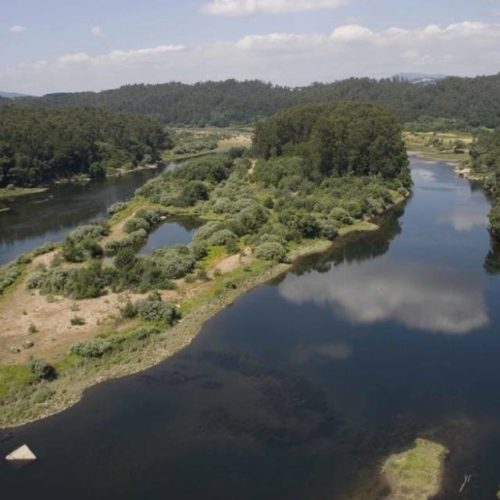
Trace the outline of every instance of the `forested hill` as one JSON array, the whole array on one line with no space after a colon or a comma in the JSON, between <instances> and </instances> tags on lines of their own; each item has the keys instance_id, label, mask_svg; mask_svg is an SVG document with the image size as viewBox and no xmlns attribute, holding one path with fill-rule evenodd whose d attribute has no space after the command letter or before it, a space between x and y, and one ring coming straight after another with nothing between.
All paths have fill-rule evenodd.
<instances>
[{"instance_id":1,"label":"forested hill","mask_svg":"<svg viewBox=\"0 0 500 500\"><path fill-rule=\"evenodd\" d=\"M243 81L229 80L222 82L206 82L189 85L176 82L154 85L130 85L97 93L92 92L52 94L39 98L21 98L15 102L38 107L53 107L84 106L103 107L111 110L146 115L156 118L167 124L188 125L211 125L222 126L253 122L257 119L269 116L282 109L301 104L351 100L378 103L389 106L403 122L414 121L423 116L450 118L463 121L463 125L494 127L500 126L500 73L496 75L472 78L449 77L430 85L417 85L398 79L375 80L366 78L345 80L329 84L314 84L307 87L293 88L276 86L259 81Z\"/></svg>"},{"instance_id":2,"label":"forested hill","mask_svg":"<svg viewBox=\"0 0 500 500\"><path fill-rule=\"evenodd\" d=\"M119 168L132 168L142 163L150 163L156 161L164 148L172 145L169 138L160 124L148 118L131 115L113 113L97 109L34 109L10 105L0 107L0 188L11 184L17 186L33 186L59 179L83 175L93 177L102 176L108 171Z\"/></svg>"}]
</instances>

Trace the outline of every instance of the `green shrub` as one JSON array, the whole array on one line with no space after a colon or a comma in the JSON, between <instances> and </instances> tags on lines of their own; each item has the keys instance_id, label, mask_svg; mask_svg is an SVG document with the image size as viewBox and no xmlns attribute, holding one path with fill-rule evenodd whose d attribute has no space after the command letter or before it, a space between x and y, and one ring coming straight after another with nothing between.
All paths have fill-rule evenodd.
<instances>
[{"instance_id":1,"label":"green shrub","mask_svg":"<svg viewBox=\"0 0 500 500\"><path fill-rule=\"evenodd\" d=\"M78 316L74 316L70 321L72 326L80 326L85 325L86 322L84 318Z\"/></svg>"},{"instance_id":2,"label":"green shrub","mask_svg":"<svg viewBox=\"0 0 500 500\"><path fill-rule=\"evenodd\" d=\"M180 279L192 271L196 263L196 260L189 247L181 246L175 247L168 247L154 251L149 258L160 267L168 279Z\"/></svg>"},{"instance_id":3,"label":"green shrub","mask_svg":"<svg viewBox=\"0 0 500 500\"><path fill-rule=\"evenodd\" d=\"M127 203L125 202L117 202L108 207L107 212L110 215L114 215L122 211L127 207Z\"/></svg>"},{"instance_id":4,"label":"green shrub","mask_svg":"<svg viewBox=\"0 0 500 500\"><path fill-rule=\"evenodd\" d=\"M281 262L285 260L287 253L284 247L280 243L272 242L268 242L260 244L255 250L255 256L259 259L271 261Z\"/></svg>"},{"instance_id":5,"label":"green shrub","mask_svg":"<svg viewBox=\"0 0 500 500\"><path fill-rule=\"evenodd\" d=\"M141 229L147 231L145 232L150 232L151 227L150 223L146 220L138 217L134 217L128 220L127 220L124 226L124 231L129 234Z\"/></svg>"},{"instance_id":6,"label":"green shrub","mask_svg":"<svg viewBox=\"0 0 500 500\"><path fill-rule=\"evenodd\" d=\"M120 309L121 314L123 318L129 319L133 318L137 316L137 307L129 300L128 299L124 306Z\"/></svg>"},{"instance_id":7,"label":"green shrub","mask_svg":"<svg viewBox=\"0 0 500 500\"><path fill-rule=\"evenodd\" d=\"M22 272L22 265L15 263L2 267L0 267L0 296L9 286L13 285L20 276Z\"/></svg>"},{"instance_id":8,"label":"green shrub","mask_svg":"<svg viewBox=\"0 0 500 500\"><path fill-rule=\"evenodd\" d=\"M27 284L29 288L39 288L42 294L61 295L77 300L98 297L102 295L106 287L111 285L113 277L109 271L103 268L99 261L93 261L87 267L66 269L57 267L46 270L38 271L31 275Z\"/></svg>"},{"instance_id":9,"label":"green shrub","mask_svg":"<svg viewBox=\"0 0 500 500\"><path fill-rule=\"evenodd\" d=\"M206 243L201 241L192 241L194 242L190 243L189 248L195 260L198 261L202 259L208 255L208 248Z\"/></svg>"},{"instance_id":10,"label":"green shrub","mask_svg":"<svg viewBox=\"0 0 500 500\"><path fill-rule=\"evenodd\" d=\"M180 204L184 206L190 206L195 205L199 201L208 200L209 194L207 186L201 181L190 181L183 189L179 199Z\"/></svg>"},{"instance_id":11,"label":"green shrub","mask_svg":"<svg viewBox=\"0 0 500 500\"><path fill-rule=\"evenodd\" d=\"M330 215L333 219L337 220L343 224L348 225L352 225L354 221L350 214L344 209L342 208L336 207L338 208L333 208L330 213Z\"/></svg>"},{"instance_id":12,"label":"green shrub","mask_svg":"<svg viewBox=\"0 0 500 500\"><path fill-rule=\"evenodd\" d=\"M174 305L164 302L163 301L158 293L154 293L144 299L140 300L135 304L138 316L146 321L153 322L159 322L168 325L172 325L179 317L178 311Z\"/></svg>"},{"instance_id":13,"label":"green shrub","mask_svg":"<svg viewBox=\"0 0 500 500\"><path fill-rule=\"evenodd\" d=\"M338 234L338 230L334 222L330 221L326 221L321 224L321 236L326 239L332 241L336 238Z\"/></svg>"},{"instance_id":14,"label":"green shrub","mask_svg":"<svg viewBox=\"0 0 500 500\"><path fill-rule=\"evenodd\" d=\"M223 246L231 242L235 243L237 241L237 237L234 233L227 229L223 229L216 232L210 237L208 241L209 245L218 246Z\"/></svg>"},{"instance_id":15,"label":"green shrub","mask_svg":"<svg viewBox=\"0 0 500 500\"><path fill-rule=\"evenodd\" d=\"M37 379L42 380L52 380L56 378L57 374L55 368L44 359L32 359L29 363L30 370Z\"/></svg>"},{"instance_id":16,"label":"green shrub","mask_svg":"<svg viewBox=\"0 0 500 500\"><path fill-rule=\"evenodd\" d=\"M98 223L81 226L71 232L62 244L62 253L64 258L69 262L82 262L86 260L102 257L104 252L98 242L103 237L110 233L106 225Z\"/></svg>"},{"instance_id":17,"label":"green shrub","mask_svg":"<svg viewBox=\"0 0 500 500\"><path fill-rule=\"evenodd\" d=\"M95 358L102 357L106 353L112 350L112 345L109 341L101 339L93 339L91 340L85 341L77 344L71 347L71 353L87 358Z\"/></svg>"}]
</instances>

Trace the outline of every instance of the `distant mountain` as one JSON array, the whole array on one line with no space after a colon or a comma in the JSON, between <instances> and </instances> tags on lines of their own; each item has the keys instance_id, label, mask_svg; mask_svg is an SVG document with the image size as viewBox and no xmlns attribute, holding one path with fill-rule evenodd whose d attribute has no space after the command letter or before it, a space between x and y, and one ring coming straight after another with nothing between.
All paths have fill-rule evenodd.
<instances>
[{"instance_id":1,"label":"distant mountain","mask_svg":"<svg viewBox=\"0 0 500 500\"><path fill-rule=\"evenodd\" d=\"M28 97L28 95L24 94L17 93L11 92L4 92L0 91L0 97L2 97L12 99L22 97Z\"/></svg>"},{"instance_id":2,"label":"distant mountain","mask_svg":"<svg viewBox=\"0 0 500 500\"><path fill-rule=\"evenodd\" d=\"M438 74L414 73L399 73L393 77L399 80L418 85L422 85L433 84L447 77L446 75Z\"/></svg>"}]
</instances>

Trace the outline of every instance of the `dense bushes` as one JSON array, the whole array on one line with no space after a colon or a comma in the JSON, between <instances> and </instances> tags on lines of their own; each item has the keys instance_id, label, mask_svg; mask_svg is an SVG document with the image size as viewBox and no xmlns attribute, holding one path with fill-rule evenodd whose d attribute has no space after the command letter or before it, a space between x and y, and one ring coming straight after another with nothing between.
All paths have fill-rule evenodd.
<instances>
[{"instance_id":1,"label":"dense bushes","mask_svg":"<svg viewBox=\"0 0 500 500\"><path fill-rule=\"evenodd\" d=\"M102 257L104 252L98 241L110 232L105 224L96 223L81 226L71 232L64 241L62 247L62 254L65 259L70 262L82 262L88 259L92 259Z\"/></svg>"},{"instance_id":2,"label":"dense bushes","mask_svg":"<svg viewBox=\"0 0 500 500\"><path fill-rule=\"evenodd\" d=\"M161 323L168 326L173 325L180 317L178 310L174 305L163 301L160 294L156 292L154 292L144 299L138 300L135 304L128 302L122 309L122 315L127 318L132 318L137 316L146 321L150 322Z\"/></svg>"},{"instance_id":3,"label":"dense bushes","mask_svg":"<svg viewBox=\"0 0 500 500\"><path fill-rule=\"evenodd\" d=\"M66 268L56 267L47 269L43 268L30 276L27 282L27 287L30 289L39 288L42 294L62 295L76 300L94 298L101 296L107 286L111 286L113 279L113 274L110 269L103 267L100 261L94 261L84 267L78 268Z\"/></svg>"},{"instance_id":4,"label":"dense bushes","mask_svg":"<svg viewBox=\"0 0 500 500\"><path fill-rule=\"evenodd\" d=\"M196 258L191 248L184 246L176 246L174 247L168 247L156 250L150 255L150 260L158 265L169 279L176 279L184 277L187 274L192 271L196 263Z\"/></svg>"},{"instance_id":5,"label":"dense bushes","mask_svg":"<svg viewBox=\"0 0 500 500\"><path fill-rule=\"evenodd\" d=\"M285 260L287 252L284 247L280 243L274 242L269 242L260 244L255 250L255 256L260 259L279 262Z\"/></svg>"},{"instance_id":6,"label":"dense bushes","mask_svg":"<svg viewBox=\"0 0 500 500\"><path fill-rule=\"evenodd\" d=\"M117 202L108 207L107 212L110 215L114 215L122 211L127 207L127 203L125 202Z\"/></svg>"},{"instance_id":7,"label":"dense bushes","mask_svg":"<svg viewBox=\"0 0 500 500\"><path fill-rule=\"evenodd\" d=\"M89 358L97 358L101 357L106 353L112 350L112 345L109 341L101 339L93 339L91 340L85 341L72 346L71 353L82 357Z\"/></svg>"},{"instance_id":8,"label":"dense bushes","mask_svg":"<svg viewBox=\"0 0 500 500\"><path fill-rule=\"evenodd\" d=\"M22 272L22 268L20 264L16 263L14 263L1 267L0 268L0 296L9 286L13 285L20 276Z\"/></svg>"},{"instance_id":9,"label":"dense bushes","mask_svg":"<svg viewBox=\"0 0 500 500\"><path fill-rule=\"evenodd\" d=\"M124 227L125 232L130 234L142 229L148 233L166 217L168 213L164 208L158 207L156 208L149 208L140 210L130 219L126 223Z\"/></svg>"}]
</instances>

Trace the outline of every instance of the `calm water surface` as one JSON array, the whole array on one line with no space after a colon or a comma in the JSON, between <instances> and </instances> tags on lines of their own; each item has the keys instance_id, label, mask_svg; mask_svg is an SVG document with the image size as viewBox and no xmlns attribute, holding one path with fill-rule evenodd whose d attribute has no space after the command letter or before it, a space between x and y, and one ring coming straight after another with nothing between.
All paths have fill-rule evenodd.
<instances>
[{"instance_id":1,"label":"calm water surface","mask_svg":"<svg viewBox=\"0 0 500 500\"><path fill-rule=\"evenodd\" d=\"M45 192L15 198L3 204L9 207L10 211L0 211L0 265L15 259L19 254L32 250L47 241L60 241L74 228L91 220L101 218L107 215L107 208L115 202L125 200L131 197L136 189L141 186L149 179L159 174L159 168L134 172L118 177L112 177L93 181L87 184L67 184L55 185ZM173 169L173 163L162 169Z\"/></svg>"},{"instance_id":2,"label":"calm water surface","mask_svg":"<svg viewBox=\"0 0 500 500\"><path fill-rule=\"evenodd\" d=\"M500 480L500 278L488 275L483 267L490 245L486 227L489 205L483 194L455 175L449 167L412 160L415 194L403 209L389 215L377 233L351 236L347 245L319 257L304 259L289 275L250 292L208 322L193 344L171 359L142 374L103 384L88 391L80 404L57 416L5 433L0 448L2 455L26 441L41 460L20 470L0 462L1 498L94 499L362 499L383 498L387 491L377 475L385 455L410 445L417 436L429 437L445 444L452 451L446 465L446 480L440 499L494 499ZM465 474L472 474L471 485L458 497L458 490Z\"/></svg>"},{"instance_id":3,"label":"calm water surface","mask_svg":"<svg viewBox=\"0 0 500 500\"><path fill-rule=\"evenodd\" d=\"M191 217L177 217L168 219L170 220L158 226L154 231L149 234L147 242L140 250L139 254L149 254L156 249L176 245L186 245L191 242L196 230L204 224L202 220Z\"/></svg>"}]
</instances>

